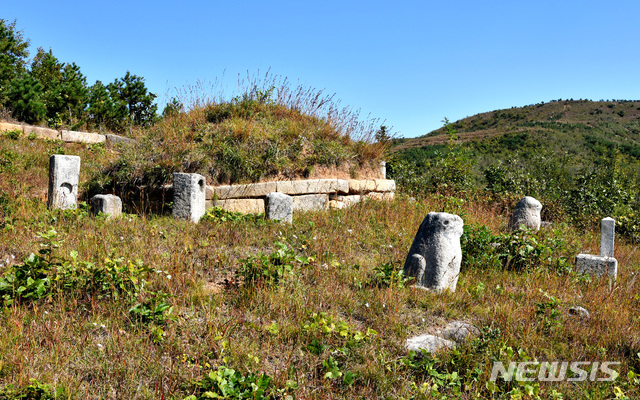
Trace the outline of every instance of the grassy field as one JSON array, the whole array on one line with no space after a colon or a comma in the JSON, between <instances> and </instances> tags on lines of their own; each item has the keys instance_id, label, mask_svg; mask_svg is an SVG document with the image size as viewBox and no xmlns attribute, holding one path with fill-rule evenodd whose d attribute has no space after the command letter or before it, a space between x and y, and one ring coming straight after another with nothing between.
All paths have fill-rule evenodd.
<instances>
[{"instance_id":1,"label":"grassy field","mask_svg":"<svg viewBox=\"0 0 640 400\"><path fill-rule=\"evenodd\" d=\"M76 211L50 211L45 207L49 155L63 153L82 156L81 192L94 174L119 156L109 148L0 137L0 291L3 303L0 327L0 398L147 399L224 398L405 398L544 398L583 399L638 398L640 363L638 274L640 259L637 246L618 240L615 251L620 267L617 282L579 277L570 271L576 252L599 252L599 232L582 234L560 220L536 234L507 235L508 209L476 193L456 196L429 195L415 199L399 194L393 203L366 202L345 210L294 215L293 225L283 225L252 216L244 217L218 212L196 225L163 216L127 214L114 220L91 216L83 204ZM430 211L448 211L462 216L465 223L462 270L456 293L437 294L413 289L400 273L409 247L422 218ZM620 375L615 382L488 382L493 361L530 361L615 361ZM482 335L458 346L457 350L419 359L406 355L403 342L414 334L431 333L458 318L480 327ZM591 312L589 320L570 317L567 310L578 304Z\"/></svg>"}]
</instances>

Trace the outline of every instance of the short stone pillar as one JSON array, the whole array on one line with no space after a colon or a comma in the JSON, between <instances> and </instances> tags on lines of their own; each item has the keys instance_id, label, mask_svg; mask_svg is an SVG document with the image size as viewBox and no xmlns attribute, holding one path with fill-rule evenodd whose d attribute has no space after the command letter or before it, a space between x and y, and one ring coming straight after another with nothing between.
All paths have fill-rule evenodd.
<instances>
[{"instance_id":1,"label":"short stone pillar","mask_svg":"<svg viewBox=\"0 0 640 400\"><path fill-rule=\"evenodd\" d=\"M93 196L90 201L92 215L97 215L100 213L107 215L108 218L113 218L122 215L122 202L120 197L110 194L102 194Z\"/></svg>"},{"instance_id":2,"label":"short stone pillar","mask_svg":"<svg viewBox=\"0 0 640 400\"><path fill-rule=\"evenodd\" d=\"M601 235L600 252L600 256L605 257L614 257L615 226L615 219L607 217L601 220Z\"/></svg>"},{"instance_id":3,"label":"short stone pillar","mask_svg":"<svg viewBox=\"0 0 640 400\"><path fill-rule=\"evenodd\" d=\"M541 203L536 199L527 195L517 203L511 216L509 222L509 231L513 232L519 229L523 225L527 228L536 231L540 229L541 223L541 218L540 213L542 209Z\"/></svg>"},{"instance_id":4,"label":"short stone pillar","mask_svg":"<svg viewBox=\"0 0 640 400\"><path fill-rule=\"evenodd\" d=\"M173 216L178 219L187 220L197 223L205 213L206 183L205 177L201 175L193 173L173 173Z\"/></svg>"},{"instance_id":5,"label":"short stone pillar","mask_svg":"<svg viewBox=\"0 0 640 400\"><path fill-rule=\"evenodd\" d=\"M73 209L77 207L78 187L81 160L79 156L59 155L53 155L50 157L49 172L48 205L49 209Z\"/></svg>"},{"instance_id":6,"label":"short stone pillar","mask_svg":"<svg viewBox=\"0 0 640 400\"><path fill-rule=\"evenodd\" d=\"M293 197L279 192L272 192L267 194L265 200L265 215L267 219L282 221L280 222L292 223L293 203Z\"/></svg>"},{"instance_id":7,"label":"short stone pillar","mask_svg":"<svg viewBox=\"0 0 640 400\"><path fill-rule=\"evenodd\" d=\"M404 267L405 276L415 278L415 286L422 287L438 291L446 290L455 291L459 275L462 256L460 238L463 233L463 221L459 216L447 213L430 212L424 219L415 237L408 254Z\"/></svg>"},{"instance_id":8,"label":"short stone pillar","mask_svg":"<svg viewBox=\"0 0 640 400\"><path fill-rule=\"evenodd\" d=\"M386 179L386 163L385 161L381 161L380 164L380 170L382 177L382 179Z\"/></svg>"}]
</instances>

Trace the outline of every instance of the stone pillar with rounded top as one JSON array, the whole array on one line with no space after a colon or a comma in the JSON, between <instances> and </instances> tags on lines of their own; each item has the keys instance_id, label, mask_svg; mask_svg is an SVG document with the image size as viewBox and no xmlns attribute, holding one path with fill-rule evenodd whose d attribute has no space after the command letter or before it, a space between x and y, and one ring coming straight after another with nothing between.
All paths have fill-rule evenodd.
<instances>
[{"instance_id":1,"label":"stone pillar with rounded top","mask_svg":"<svg viewBox=\"0 0 640 400\"><path fill-rule=\"evenodd\" d=\"M191 173L173 173L173 216L178 219L191 221L197 223L205 213L206 191L206 181L205 177L199 174Z\"/></svg>"},{"instance_id":2,"label":"stone pillar with rounded top","mask_svg":"<svg viewBox=\"0 0 640 400\"><path fill-rule=\"evenodd\" d=\"M48 205L49 209L73 209L77 207L78 187L81 160L79 156L63 155L53 155L50 157L49 172Z\"/></svg>"},{"instance_id":3,"label":"stone pillar with rounded top","mask_svg":"<svg viewBox=\"0 0 640 400\"><path fill-rule=\"evenodd\" d=\"M600 256L605 257L614 257L615 226L615 219L608 217L601 220L601 237L600 252Z\"/></svg>"},{"instance_id":4,"label":"stone pillar with rounded top","mask_svg":"<svg viewBox=\"0 0 640 400\"><path fill-rule=\"evenodd\" d=\"M462 256L460 238L463 232L463 220L457 215L445 213L430 212L424 219L415 237L408 254L404 267L404 272L407 277L414 277L416 286L437 291L450 290L455 291L459 275Z\"/></svg>"},{"instance_id":5,"label":"stone pillar with rounded top","mask_svg":"<svg viewBox=\"0 0 640 400\"><path fill-rule=\"evenodd\" d=\"M382 177L382 179L386 179L386 163L385 161L381 161L380 164L380 170Z\"/></svg>"},{"instance_id":6,"label":"stone pillar with rounded top","mask_svg":"<svg viewBox=\"0 0 640 400\"><path fill-rule=\"evenodd\" d=\"M519 230L523 226L529 229L537 231L540 229L541 223L541 217L540 213L542 209L541 203L536 199L530 196L526 196L516 204L509 221L509 231L514 231Z\"/></svg>"}]
</instances>

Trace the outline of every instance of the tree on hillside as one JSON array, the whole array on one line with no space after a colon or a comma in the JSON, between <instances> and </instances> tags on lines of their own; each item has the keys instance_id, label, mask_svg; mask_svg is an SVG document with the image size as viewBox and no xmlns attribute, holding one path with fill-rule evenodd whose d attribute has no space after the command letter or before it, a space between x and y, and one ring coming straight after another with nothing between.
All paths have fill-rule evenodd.
<instances>
[{"instance_id":1,"label":"tree on hillside","mask_svg":"<svg viewBox=\"0 0 640 400\"><path fill-rule=\"evenodd\" d=\"M16 22L10 23L3 19L0 19L0 105L6 102L11 82L26 71L28 52L29 40L24 39L22 31L17 31L16 26Z\"/></svg>"},{"instance_id":2,"label":"tree on hillside","mask_svg":"<svg viewBox=\"0 0 640 400\"><path fill-rule=\"evenodd\" d=\"M132 74L127 70L125 77L121 79L117 79L112 83L107 86L112 100L116 109L123 106L126 107L128 124L130 125L147 126L151 125L157 120L157 105L153 104L153 100L157 97L154 93L149 93L144 83L144 79Z\"/></svg>"},{"instance_id":3,"label":"tree on hillside","mask_svg":"<svg viewBox=\"0 0 640 400\"><path fill-rule=\"evenodd\" d=\"M46 115L46 108L44 104L43 97L44 92L41 84L29 74L23 72L19 77L12 80L7 92L7 103L12 109L12 114L14 118L27 123L38 123L43 121Z\"/></svg>"}]
</instances>

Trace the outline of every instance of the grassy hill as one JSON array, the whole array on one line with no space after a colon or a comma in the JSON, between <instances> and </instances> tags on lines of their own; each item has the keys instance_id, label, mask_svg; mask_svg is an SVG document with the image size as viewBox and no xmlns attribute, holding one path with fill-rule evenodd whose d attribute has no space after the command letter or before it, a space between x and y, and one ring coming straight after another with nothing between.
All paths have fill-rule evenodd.
<instances>
[{"instance_id":1,"label":"grassy hill","mask_svg":"<svg viewBox=\"0 0 640 400\"><path fill-rule=\"evenodd\" d=\"M457 121L419 138L394 141L394 156L390 164L390 173L413 193L479 190L492 195L520 197L530 195L539 198L545 204L544 217L550 221L569 218L578 225L592 227L603 216L615 216L620 222L620 232L638 240L640 236L640 128L640 101L614 101L560 100L551 102L480 114Z\"/></svg>"}]
</instances>

